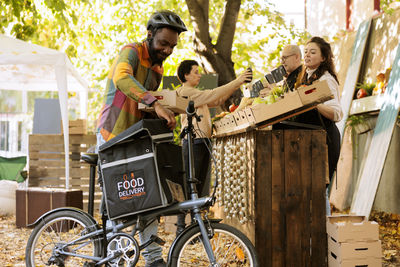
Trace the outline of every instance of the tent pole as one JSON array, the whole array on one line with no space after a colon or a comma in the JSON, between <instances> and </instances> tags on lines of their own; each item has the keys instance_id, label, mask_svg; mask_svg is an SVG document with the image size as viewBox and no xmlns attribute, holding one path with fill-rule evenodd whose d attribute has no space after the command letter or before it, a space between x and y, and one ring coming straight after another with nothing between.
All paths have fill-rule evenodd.
<instances>
[{"instance_id":1,"label":"tent pole","mask_svg":"<svg viewBox=\"0 0 400 267\"><path fill-rule=\"evenodd\" d=\"M65 162L65 188L69 190L69 131L68 124L69 126L68 113L68 99L67 76L67 70L65 66L65 56L61 57L56 67L56 74L57 84L59 92L59 99L61 112L63 132L64 132L64 140Z\"/></svg>"}]
</instances>

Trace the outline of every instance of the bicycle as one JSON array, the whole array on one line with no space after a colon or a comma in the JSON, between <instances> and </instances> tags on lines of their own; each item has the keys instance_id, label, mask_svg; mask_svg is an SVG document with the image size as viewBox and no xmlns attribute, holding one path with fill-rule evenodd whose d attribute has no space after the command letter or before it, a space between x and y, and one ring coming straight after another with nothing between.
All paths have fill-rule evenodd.
<instances>
[{"instance_id":1,"label":"bicycle","mask_svg":"<svg viewBox=\"0 0 400 267\"><path fill-rule=\"evenodd\" d=\"M153 242L163 245L165 241L154 235L146 243L139 245L136 239L135 235L160 216L169 216L181 214L182 212L191 213L194 219L190 225L186 227L182 233L177 236L170 247L168 255L167 266L179 267L196 266L210 266L214 267L231 266L243 266L258 267L258 262L255 249L251 242L245 235L235 228L222 223L220 219L209 219L206 212L215 202L216 182L211 196L199 198L195 186L193 156L192 150L194 134L192 118L200 119L195 112L193 101L190 101L186 112L188 116L188 125L181 135L187 135L189 157L189 173L186 178L188 184L190 199L164 207L134 215L122 220L114 220L111 226L107 226L104 211L102 213L103 225L99 225L90 214L76 208L60 208L47 212L34 222L34 228L28 240L26 250L26 266L30 267L47 265L48 266L128 266L133 267L137 264L141 251ZM94 154L86 160L92 164L96 164L98 155ZM122 231L132 226L131 234Z\"/></svg>"}]
</instances>

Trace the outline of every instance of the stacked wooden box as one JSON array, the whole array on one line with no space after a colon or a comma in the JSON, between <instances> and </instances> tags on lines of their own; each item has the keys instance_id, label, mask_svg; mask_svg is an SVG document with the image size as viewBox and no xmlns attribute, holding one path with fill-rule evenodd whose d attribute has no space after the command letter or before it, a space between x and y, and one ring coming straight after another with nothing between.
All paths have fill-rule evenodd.
<instances>
[{"instance_id":1,"label":"stacked wooden box","mask_svg":"<svg viewBox=\"0 0 400 267\"><path fill-rule=\"evenodd\" d=\"M379 225L373 221L367 221L364 216L339 215L337 216L328 216L327 221L328 245L328 261L329 267L353 267L357 266L374 267L382 266L381 259L381 242L379 239Z\"/></svg>"},{"instance_id":2,"label":"stacked wooden box","mask_svg":"<svg viewBox=\"0 0 400 267\"><path fill-rule=\"evenodd\" d=\"M85 119L78 119L76 120L69 120L69 134L83 135L87 134L87 124ZM61 124L61 132L63 135L63 128Z\"/></svg>"},{"instance_id":3,"label":"stacked wooden box","mask_svg":"<svg viewBox=\"0 0 400 267\"><path fill-rule=\"evenodd\" d=\"M70 189L69 190L63 189L38 188L33 187L25 189L16 189L16 227L25 227L35 222L40 216L49 211L57 208L66 207L74 207L82 209L83 204L82 199L83 197L82 190Z\"/></svg>"},{"instance_id":4,"label":"stacked wooden box","mask_svg":"<svg viewBox=\"0 0 400 267\"><path fill-rule=\"evenodd\" d=\"M64 139L63 135L51 134L53 135L36 134L29 136L29 187L36 187L65 188L65 166ZM96 135L73 134L69 134L69 159L70 175L69 184L71 189L79 189L83 191L83 206L86 211L87 207L88 195L89 187L90 165L80 161L81 152L86 152L88 149L96 144ZM95 203L98 204L101 198L101 190L96 183L95 190ZM96 210L98 205L95 205Z\"/></svg>"}]
</instances>

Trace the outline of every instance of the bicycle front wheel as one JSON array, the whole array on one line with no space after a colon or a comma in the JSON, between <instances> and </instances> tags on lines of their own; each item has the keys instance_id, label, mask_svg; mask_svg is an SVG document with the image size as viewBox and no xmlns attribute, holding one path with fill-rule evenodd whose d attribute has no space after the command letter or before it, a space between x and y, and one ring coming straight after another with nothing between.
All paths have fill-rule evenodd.
<instances>
[{"instance_id":1,"label":"bicycle front wheel","mask_svg":"<svg viewBox=\"0 0 400 267\"><path fill-rule=\"evenodd\" d=\"M66 210L62 210L51 214L44 218L33 230L28 240L26 248L26 266L30 267L43 266L86 266L92 260L79 257L62 255L62 252L66 252L91 257L99 257L101 253L101 242L99 238L87 239L76 242L72 242L88 233L90 228L93 230L98 229L88 217L80 213Z\"/></svg>"},{"instance_id":2,"label":"bicycle front wheel","mask_svg":"<svg viewBox=\"0 0 400 267\"><path fill-rule=\"evenodd\" d=\"M219 267L238 266L258 267L258 264L255 249L250 240L245 235L235 228L225 224L219 223L210 223L213 233L210 242ZM184 234L177 242L171 254L171 260L172 266L183 267L195 266L196 267L210 267L210 262L208 259L207 254L202 243L202 237L199 226L196 226Z\"/></svg>"}]
</instances>

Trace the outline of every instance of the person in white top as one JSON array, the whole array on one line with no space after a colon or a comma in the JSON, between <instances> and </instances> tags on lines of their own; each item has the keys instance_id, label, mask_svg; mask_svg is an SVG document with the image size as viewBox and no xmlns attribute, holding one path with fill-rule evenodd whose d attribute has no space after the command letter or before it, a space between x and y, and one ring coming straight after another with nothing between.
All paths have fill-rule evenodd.
<instances>
[{"instance_id":1,"label":"person in white top","mask_svg":"<svg viewBox=\"0 0 400 267\"><path fill-rule=\"evenodd\" d=\"M296 118L296 121L306 123L318 125L327 131L328 160L329 168L329 175L327 183L327 187L328 188L337 165L340 153L340 133L335 123L341 120L343 116L343 112L340 105L339 91L338 88L339 84L336 73L333 61L333 54L330 44L320 37L312 37L307 43L304 50L304 59L305 71L302 78L302 84L309 85L316 81L326 80L334 98L318 105L316 109L307 112L302 114ZM326 214L330 215L329 193L327 189L326 206Z\"/></svg>"},{"instance_id":2,"label":"person in white top","mask_svg":"<svg viewBox=\"0 0 400 267\"><path fill-rule=\"evenodd\" d=\"M199 70L199 64L194 60L185 60L180 63L177 72L178 78L183 85L176 90L178 95L194 101L196 112L201 117L201 121L197 122L193 117L193 123L196 135L194 142L193 152L194 156L195 177L199 182L196 187L200 197L208 194L208 185L206 182L209 171L210 157L208 145L209 141L207 139L211 137L212 133L212 126L209 108L219 106L223 104L243 83L250 82L252 78L252 74L251 70L246 70L234 80L222 86L209 90L201 90L197 88L201 77ZM184 230L185 224L183 216L178 216L177 229L177 234ZM183 139L183 151L186 169L188 168L187 155L187 142ZM182 129L187 125L187 117L184 113L181 117Z\"/></svg>"},{"instance_id":3,"label":"person in white top","mask_svg":"<svg viewBox=\"0 0 400 267\"><path fill-rule=\"evenodd\" d=\"M303 84L310 84L316 80L323 81L321 80L326 80L334 98L317 106L318 111L325 117L332 121L337 122L341 120L343 116L343 113L339 101L339 93L338 88L339 84L335 70L331 48L329 43L319 37L314 37L309 41L308 41L304 51L305 56L304 61L306 68L306 74L303 78Z\"/></svg>"}]
</instances>

